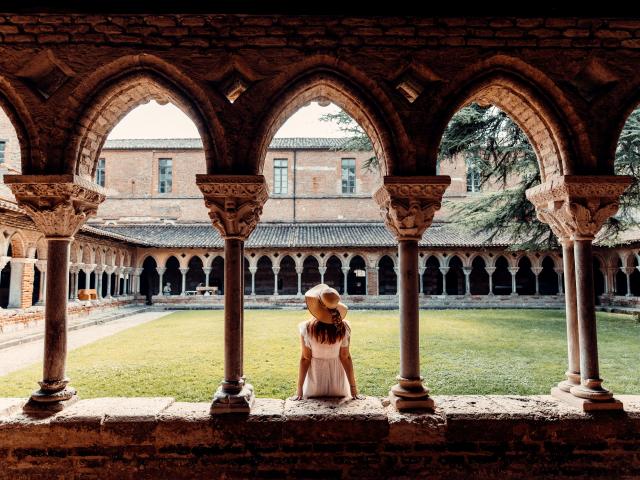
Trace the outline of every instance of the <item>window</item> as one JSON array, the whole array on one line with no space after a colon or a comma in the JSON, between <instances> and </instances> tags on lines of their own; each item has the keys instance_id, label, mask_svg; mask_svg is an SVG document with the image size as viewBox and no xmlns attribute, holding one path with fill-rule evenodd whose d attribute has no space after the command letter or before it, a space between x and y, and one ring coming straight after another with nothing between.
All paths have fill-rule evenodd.
<instances>
[{"instance_id":1,"label":"window","mask_svg":"<svg viewBox=\"0 0 640 480\"><path fill-rule=\"evenodd\" d=\"M342 194L348 194L355 193L356 189L356 184L355 159L342 159Z\"/></svg>"},{"instance_id":2,"label":"window","mask_svg":"<svg viewBox=\"0 0 640 480\"><path fill-rule=\"evenodd\" d=\"M168 193L172 191L172 159L168 158L159 158L159 174L158 193Z\"/></svg>"},{"instance_id":3,"label":"window","mask_svg":"<svg viewBox=\"0 0 640 480\"><path fill-rule=\"evenodd\" d=\"M96 183L104 188L105 184L105 158L99 158L97 167L96 172Z\"/></svg>"},{"instance_id":4,"label":"window","mask_svg":"<svg viewBox=\"0 0 640 480\"><path fill-rule=\"evenodd\" d=\"M4 163L5 161L5 153L6 141L0 140L0 163Z\"/></svg>"},{"instance_id":5,"label":"window","mask_svg":"<svg viewBox=\"0 0 640 480\"><path fill-rule=\"evenodd\" d=\"M479 192L481 188L481 177L479 169L472 164L467 163L467 192Z\"/></svg>"},{"instance_id":6,"label":"window","mask_svg":"<svg viewBox=\"0 0 640 480\"><path fill-rule=\"evenodd\" d=\"M274 159L274 194L287 194L288 188L288 178L287 174L288 170L288 159Z\"/></svg>"}]
</instances>

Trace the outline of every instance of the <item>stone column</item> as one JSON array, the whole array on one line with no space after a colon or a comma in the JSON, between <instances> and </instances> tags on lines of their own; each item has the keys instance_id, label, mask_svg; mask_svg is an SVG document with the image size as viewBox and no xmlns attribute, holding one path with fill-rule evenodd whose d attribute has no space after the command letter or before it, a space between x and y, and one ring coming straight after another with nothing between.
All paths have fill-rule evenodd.
<instances>
[{"instance_id":1,"label":"stone column","mask_svg":"<svg viewBox=\"0 0 640 480\"><path fill-rule=\"evenodd\" d=\"M327 268L326 266L322 266L320 267L319 268L319 272L321 276L321 282L319 282L323 284L325 283L324 278L325 273L326 273Z\"/></svg>"},{"instance_id":2,"label":"stone column","mask_svg":"<svg viewBox=\"0 0 640 480\"><path fill-rule=\"evenodd\" d=\"M107 289L106 296L107 300L112 298L111 286L112 282L111 279L113 271L113 267L107 267L106 266L105 271L107 274Z\"/></svg>"},{"instance_id":3,"label":"stone column","mask_svg":"<svg viewBox=\"0 0 640 480\"><path fill-rule=\"evenodd\" d=\"M272 266L272 270L274 274L274 291L273 295L275 296L279 296L278 287L278 275L280 268L279 266Z\"/></svg>"},{"instance_id":4,"label":"stone column","mask_svg":"<svg viewBox=\"0 0 640 480\"><path fill-rule=\"evenodd\" d=\"M212 267L205 267L203 268L205 275L206 279L205 286L208 287L210 286L210 274L212 270Z\"/></svg>"},{"instance_id":5,"label":"stone column","mask_svg":"<svg viewBox=\"0 0 640 480\"><path fill-rule=\"evenodd\" d=\"M96 287L97 299L100 300L102 299L102 281L104 269L104 266L97 266L95 270L96 280Z\"/></svg>"},{"instance_id":6,"label":"stone column","mask_svg":"<svg viewBox=\"0 0 640 480\"><path fill-rule=\"evenodd\" d=\"M470 276L472 269L471 267L463 267L463 273L465 277L465 296L470 296Z\"/></svg>"},{"instance_id":7,"label":"stone column","mask_svg":"<svg viewBox=\"0 0 640 480\"><path fill-rule=\"evenodd\" d=\"M40 276L39 297L36 305L44 305L46 301L46 260L37 260L36 266L40 272Z\"/></svg>"},{"instance_id":8,"label":"stone column","mask_svg":"<svg viewBox=\"0 0 640 480\"><path fill-rule=\"evenodd\" d=\"M563 269L561 268L554 268L554 270L557 276L558 282L558 295L562 295L564 294L563 283Z\"/></svg>"},{"instance_id":9,"label":"stone column","mask_svg":"<svg viewBox=\"0 0 640 480\"><path fill-rule=\"evenodd\" d=\"M419 267L418 271L419 293L421 296L424 292L424 284L423 286L424 281L423 276L426 269L426 267Z\"/></svg>"},{"instance_id":10,"label":"stone column","mask_svg":"<svg viewBox=\"0 0 640 480\"><path fill-rule=\"evenodd\" d=\"M633 272L635 269L635 267L622 267L621 270L625 275L626 277L627 292L625 296L630 297L632 296L631 289L631 279L630 277Z\"/></svg>"},{"instance_id":11,"label":"stone column","mask_svg":"<svg viewBox=\"0 0 640 480\"><path fill-rule=\"evenodd\" d=\"M301 266L296 266L296 270L297 276L298 285L297 296L302 296L302 279L303 267Z\"/></svg>"},{"instance_id":12,"label":"stone column","mask_svg":"<svg viewBox=\"0 0 640 480\"><path fill-rule=\"evenodd\" d=\"M11 258L10 262L11 268L10 282L8 308L15 309L21 308L22 301L23 277L25 262L24 263L25 258Z\"/></svg>"},{"instance_id":13,"label":"stone column","mask_svg":"<svg viewBox=\"0 0 640 480\"><path fill-rule=\"evenodd\" d=\"M264 176L236 175L196 175L196 181L204 196L206 205L213 225L225 240L225 275L224 304L225 356L224 379L214 396L211 408L212 413L228 413L249 412L254 402L253 386L245 382L243 374L242 336L243 328L242 321L244 263L243 252L244 242L257 225L264 204L268 197L268 193Z\"/></svg>"},{"instance_id":14,"label":"stone column","mask_svg":"<svg viewBox=\"0 0 640 480\"><path fill-rule=\"evenodd\" d=\"M158 295L162 295L164 294L163 287L164 289L163 280L163 276L166 270L166 267L156 267L156 270L159 276L159 291Z\"/></svg>"},{"instance_id":15,"label":"stone column","mask_svg":"<svg viewBox=\"0 0 640 480\"><path fill-rule=\"evenodd\" d=\"M343 273L343 284L344 286L343 291L344 295L348 295L349 294L348 289L348 274L350 270L350 266L344 267L344 265L341 269Z\"/></svg>"},{"instance_id":16,"label":"stone column","mask_svg":"<svg viewBox=\"0 0 640 480\"><path fill-rule=\"evenodd\" d=\"M607 268L608 267L603 267L604 272L603 272L605 280L605 293L610 296L615 296L617 292L616 283L616 279L615 274L617 270L617 267Z\"/></svg>"},{"instance_id":17,"label":"stone column","mask_svg":"<svg viewBox=\"0 0 640 480\"><path fill-rule=\"evenodd\" d=\"M180 296L185 296L186 294L186 277L188 270L188 268L181 268L179 269L182 275L181 292Z\"/></svg>"},{"instance_id":18,"label":"stone column","mask_svg":"<svg viewBox=\"0 0 640 480\"><path fill-rule=\"evenodd\" d=\"M400 293L400 270L398 266L394 267L394 271L396 275L396 295L399 295Z\"/></svg>"},{"instance_id":19,"label":"stone column","mask_svg":"<svg viewBox=\"0 0 640 480\"><path fill-rule=\"evenodd\" d=\"M387 177L384 180L383 186L375 192L374 198L384 213L385 224L398 241L400 290L400 373L397 384L391 388L389 395L391 403L399 410L420 408L433 409L434 403L424 385L420 370L419 339L419 301L418 274L419 251L418 244L424 232L431 224L435 211L439 209L442 196L450 182L450 177Z\"/></svg>"},{"instance_id":20,"label":"stone column","mask_svg":"<svg viewBox=\"0 0 640 480\"><path fill-rule=\"evenodd\" d=\"M543 268L541 267L531 267L531 269L535 276L535 295L538 296L540 295L539 288L539 274L542 272Z\"/></svg>"},{"instance_id":21,"label":"stone column","mask_svg":"<svg viewBox=\"0 0 640 480\"><path fill-rule=\"evenodd\" d=\"M519 267L508 267L508 271L509 271L512 277L512 290L511 295L515 296L519 294L517 292L516 275L519 269Z\"/></svg>"},{"instance_id":22,"label":"stone column","mask_svg":"<svg viewBox=\"0 0 640 480\"><path fill-rule=\"evenodd\" d=\"M255 290L255 275L257 271L258 267L256 266L251 266L250 265L249 270L251 274L251 296L255 296L256 295Z\"/></svg>"},{"instance_id":23,"label":"stone column","mask_svg":"<svg viewBox=\"0 0 640 480\"><path fill-rule=\"evenodd\" d=\"M563 251L563 267L565 274L565 301L566 325L568 350L568 368L565 374L567 379L558 383L558 389L565 392L570 392L571 388L580 384L580 354L576 290L575 265L573 246L573 242L566 236L569 232L565 231L558 231L559 236Z\"/></svg>"},{"instance_id":24,"label":"stone column","mask_svg":"<svg viewBox=\"0 0 640 480\"><path fill-rule=\"evenodd\" d=\"M562 397L585 410L602 409L621 409L623 404L613 399L611 392L602 387L602 380L599 374L596 321L594 299L592 241L606 220L617 212L620 196L633 181L632 177L622 176L572 176L568 175L551 179L527 191L527 197L534 203L539 219L550 225L555 234L562 238L570 238L573 243L579 352L580 360L580 385L570 386L570 394ZM571 277L570 267L565 259L564 267L565 275L565 289L568 304L571 294L568 281ZM564 242L563 253L569 254L568 242ZM571 395L579 398L572 400ZM561 394L552 390L552 394Z\"/></svg>"},{"instance_id":25,"label":"stone column","mask_svg":"<svg viewBox=\"0 0 640 480\"><path fill-rule=\"evenodd\" d=\"M449 267L439 267L439 270L442 275L442 296L447 296L447 293L446 276L449 270Z\"/></svg>"},{"instance_id":26,"label":"stone column","mask_svg":"<svg viewBox=\"0 0 640 480\"><path fill-rule=\"evenodd\" d=\"M4 181L11 189L19 206L24 209L33 221L37 229L44 234L47 242L47 263L44 352L43 379L39 383L41 388L32 395L25 408L59 410L63 408L64 402L74 398L76 391L68 385L68 379L65 374L67 343L67 309L70 245L75 234L88 217L95 215L99 204L105 199L103 189L83 178L69 175L5 175Z\"/></svg>"},{"instance_id":27,"label":"stone column","mask_svg":"<svg viewBox=\"0 0 640 480\"><path fill-rule=\"evenodd\" d=\"M494 295L493 290L493 277L492 277L496 269L495 265L492 267L485 267L485 269L488 275L489 283L489 291L488 295L492 296Z\"/></svg>"}]
</instances>

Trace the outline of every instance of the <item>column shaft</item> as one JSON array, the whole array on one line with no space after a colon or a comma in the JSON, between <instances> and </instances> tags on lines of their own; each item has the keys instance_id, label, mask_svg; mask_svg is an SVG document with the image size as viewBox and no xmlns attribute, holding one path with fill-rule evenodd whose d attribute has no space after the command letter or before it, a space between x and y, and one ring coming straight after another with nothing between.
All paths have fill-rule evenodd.
<instances>
[{"instance_id":1,"label":"column shaft","mask_svg":"<svg viewBox=\"0 0 640 480\"><path fill-rule=\"evenodd\" d=\"M418 242L414 240L399 240L399 266L400 288L400 361L401 365L400 376L407 379L420 379L419 341L419 308L418 285Z\"/></svg>"},{"instance_id":2,"label":"column shaft","mask_svg":"<svg viewBox=\"0 0 640 480\"><path fill-rule=\"evenodd\" d=\"M225 381L224 390L240 392L240 381L242 374L242 363L241 359L242 345L242 281L241 275L242 261L242 240L236 239L226 239L225 243L224 312L224 328L225 344L224 348L225 360L224 371Z\"/></svg>"},{"instance_id":3,"label":"column shaft","mask_svg":"<svg viewBox=\"0 0 640 480\"><path fill-rule=\"evenodd\" d=\"M580 352L578 326L575 265L573 242L568 239L562 242L563 258L563 265L565 284L565 307L568 354L568 369L566 373L567 380L559 383L558 387L564 391L569 391L571 386L578 385L580 381Z\"/></svg>"}]
</instances>

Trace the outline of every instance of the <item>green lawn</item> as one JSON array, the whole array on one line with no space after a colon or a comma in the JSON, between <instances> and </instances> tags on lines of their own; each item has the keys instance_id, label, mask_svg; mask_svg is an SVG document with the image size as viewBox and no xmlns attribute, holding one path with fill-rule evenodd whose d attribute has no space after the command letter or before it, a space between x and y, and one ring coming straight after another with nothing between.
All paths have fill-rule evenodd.
<instances>
[{"instance_id":1,"label":"green lawn","mask_svg":"<svg viewBox=\"0 0 640 480\"><path fill-rule=\"evenodd\" d=\"M450 310L421 312L421 349L423 376L434 394L546 394L554 383L562 379L566 366L565 320L562 311L529 310ZM221 311L190 311L176 313L126 331L71 352L68 361L68 374L82 397L121 396L172 396L181 401L209 401L223 374L223 324ZM245 375L261 397L286 398L294 393L299 353L298 323L306 319L304 311L272 311L248 310L245 322ZM386 311L353 311L348 314L352 327L352 354L360 390L367 395L385 396L397 375L399 362L398 313ZM598 319L601 373L607 386L618 393L639 393L640 325L630 316L599 313ZM38 364L0 378L0 397L26 396L37 386L42 366Z\"/></svg>"}]
</instances>

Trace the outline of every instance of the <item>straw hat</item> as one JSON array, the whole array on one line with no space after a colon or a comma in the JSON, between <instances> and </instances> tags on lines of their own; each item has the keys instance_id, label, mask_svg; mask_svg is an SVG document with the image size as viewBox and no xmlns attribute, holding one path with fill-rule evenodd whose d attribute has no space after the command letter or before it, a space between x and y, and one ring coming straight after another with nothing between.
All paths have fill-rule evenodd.
<instances>
[{"instance_id":1,"label":"straw hat","mask_svg":"<svg viewBox=\"0 0 640 480\"><path fill-rule=\"evenodd\" d=\"M305 294L305 299L308 310L315 318L324 323L333 324L331 310L338 310L340 317L343 321L348 311L348 306L340 302L340 294L334 289L325 284L319 284L309 290Z\"/></svg>"}]
</instances>

